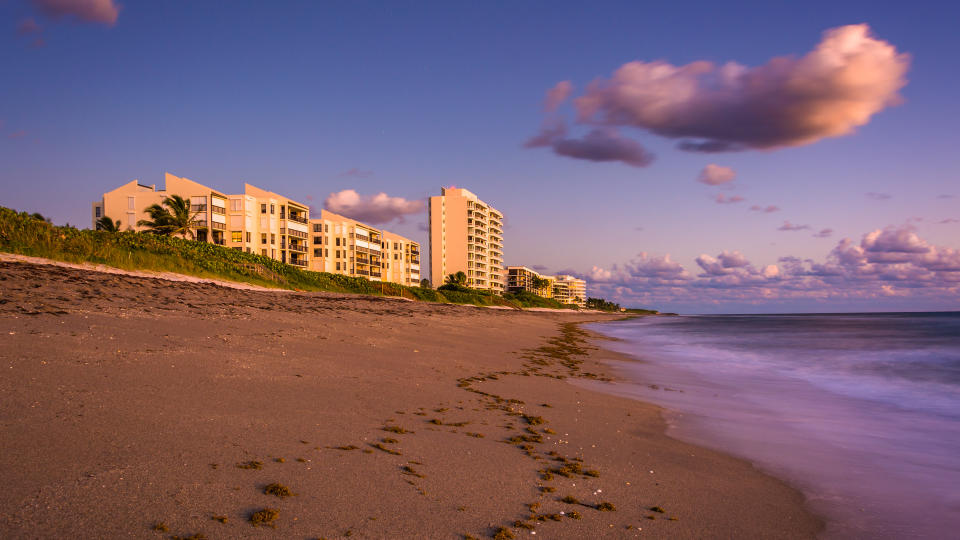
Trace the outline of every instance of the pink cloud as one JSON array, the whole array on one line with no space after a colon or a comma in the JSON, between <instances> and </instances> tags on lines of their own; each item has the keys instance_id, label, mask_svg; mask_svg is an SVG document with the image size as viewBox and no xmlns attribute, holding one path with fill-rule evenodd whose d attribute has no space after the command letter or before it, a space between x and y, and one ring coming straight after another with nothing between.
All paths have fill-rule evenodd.
<instances>
[{"instance_id":1,"label":"pink cloud","mask_svg":"<svg viewBox=\"0 0 960 540\"><path fill-rule=\"evenodd\" d=\"M759 212L767 213L771 213L776 212L780 210L780 208L774 205L763 206L757 205L752 205L748 210Z\"/></svg>"},{"instance_id":2,"label":"pink cloud","mask_svg":"<svg viewBox=\"0 0 960 540\"><path fill-rule=\"evenodd\" d=\"M697 61L679 67L662 61L632 61L618 68L611 78L592 82L583 95L574 99L579 122L596 125L637 127L665 137L681 139L680 148L694 151L722 151L748 149L769 149L809 144L825 138L848 135L869 122L873 115L901 101L899 91L905 84L911 58L889 43L873 37L867 23L828 29L816 48L801 57L777 57L758 67L749 67L732 62L718 66L708 61Z\"/></svg>"},{"instance_id":3,"label":"pink cloud","mask_svg":"<svg viewBox=\"0 0 960 540\"><path fill-rule=\"evenodd\" d=\"M793 224L785 220L782 226L777 229L780 231L797 231L809 229L811 227L808 225L799 225Z\"/></svg>"},{"instance_id":4,"label":"pink cloud","mask_svg":"<svg viewBox=\"0 0 960 540\"><path fill-rule=\"evenodd\" d=\"M945 224L960 223L960 220L953 218L947 218L937 222L937 224Z\"/></svg>"},{"instance_id":5,"label":"pink cloud","mask_svg":"<svg viewBox=\"0 0 960 540\"><path fill-rule=\"evenodd\" d=\"M826 238L831 237L834 231L832 229L828 228L824 228L817 232L818 233L813 234L814 237L821 238Z\"/></svg>"},{"instance_id":6,"label":"pink cloud","mask_svg":"<svg viewBox=\"0 0 960 540\"><path fill-rule=\"evenodd\" d=\"M17 26L17 34L23 36L39 33L43 30L38 23L31 16L20 21Z\"/></svg>"},{"instance_id":7,"label":"pink cloud","mask_svg":"<svg viewBox=\"0 0 960 540\"><path fill-rule=\"evenodd\" d=\"M17 139L25 137L28 133L24 130L19 130L17 131L12 133L8 135L9 140L10 139Z\"/></svg>"},{"instance_id":8,"label":"pink cloud","mask_svg":"<svg viewBox=\"0 0 960 540\"><path fill-rule=\"evenodd\" d=\"M423 212L426 205L424 200L410 200L400 197L391 197L382 192L374 195L361 196L351 188L330 194L324 201L324 209L370 224L380 224L403 218L407 215Z\"/></svg>"},{"instance_id":9,"label":"pink cloud","mask_svg":"<svg viewBox=\"0 0 960 540\"><path fill-rule=\"evenodd\" d=\"M728 197L721 193L714 196L713 199L716 203L721 204L733 204L745 201L746 199L740 196L736 195Z\"/></svg>"},{"instance_id":10,"label":"pink cloud","mask_svg":"<svg viewBox=\"0 0 960 540\"><path fill-rule=\"evenodd\" d=\"M654 156L641 145L634 140L624 137L615 128L601 128L593 129L581 138L566 138L566 127L561 123L552 124L548 123L544 126L539 134L531 138L523 145L527 148L544 147L551 147L554 153L558 155L597 162L619 162L635 167L645 167L652 163Z\"/></svg>"},{"instance_id":11,"label":"pink cloud","mask_svg":"<svg viewBox=\"0 0 960 540\"><path fill-rule=\"evenodd\" d=\"M111 26L116 23L119 13L119 6L112 0L31 0L34 6L46 16L56 19L71 17L83 22L99 23Z\"/></svg>"},{"instance_id":12,"label":"pink cloud","mask_svg":"<svg viewBox=\"0 0 960 540\"><path fill-rule=\"evenodd\" d=\"M736 173L732 168L709 163L701 172L698 178L699 182L709 185L719 185L731 182L736 178Z\"/></svg>"},{"instance_id":13,"label":"pink cloud","mask_svg":"<svg viewBox=\"0 0 960 540\"><path fill-rule=\"evenodd\" d=\"M547 91L543 109L548 112L554 112L561 104L567 100L573 91L573 87L571 81L562 81L557 83L554 87Z\"/></svg>"}]
</instances>

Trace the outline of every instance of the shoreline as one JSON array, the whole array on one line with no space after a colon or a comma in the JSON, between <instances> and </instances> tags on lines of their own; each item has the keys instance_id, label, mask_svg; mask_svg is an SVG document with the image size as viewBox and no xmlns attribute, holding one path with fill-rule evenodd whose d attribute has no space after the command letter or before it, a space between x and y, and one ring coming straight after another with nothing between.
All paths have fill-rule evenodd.
<instances>
[{"instance_id":1,"label":"shoreline","mask_svg":"<svg viewBox=\"0 0 960 540\"><path fill-rule=\"evenodd\" d=\"M677 538L728 537L812 538L821 527L796 490L738 458L671 439L658 406L572 386L568 378L606 379L605 361L616 354L593 343L575 324L623 317L589 313L521 312L338 294L236 290L205 283L171 282L69 268L0 262L0 313L10 329L0 334L0 366L8 375L0 381L0 421L8 435L0 443L0 471L14 488L0 494L0 535L10 538L65 535L160 538L201 533L209 537L301 538L380 537L493 538L502 527L516 537L580 538L665 537ZM264 507L278 510L276 528L251 526L249 518ZM270 482L287 485L296 496L281 499L262 492ZM150 530L161 522L168 532Z\"/></svg>"}]
</instances>

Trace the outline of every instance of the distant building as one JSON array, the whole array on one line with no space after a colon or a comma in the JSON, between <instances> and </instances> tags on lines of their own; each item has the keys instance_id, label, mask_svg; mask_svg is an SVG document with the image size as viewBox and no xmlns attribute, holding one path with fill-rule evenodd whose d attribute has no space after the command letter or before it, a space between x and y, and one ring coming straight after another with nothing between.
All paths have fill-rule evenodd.
<instances>
[{"instance_id":1,"label":"distant building","mask_svg":"<svg viewBox=\"0 0 960 540\"><path fill-rule=\"evenodd\" d=\"M582 308L586 308L586 281L569 275L556 275L552 284L553 296L556 300L563 304L574 304Z\"/></svg>"},{"instance_id":2,"label":"distant building","mask_svg":"<svg viewBox=\"0 0 960 540\"><path fill-rule=\"evenodd\" d=\"M192 212L196 213L193 230L195 239L265 256L300 267L306 267L308 263L306 240L309 206L289 198L245 183L244 194L230 195L188 179L165 173L165 190L157 190L155 185L143 185L135 180L103 194L102 199L92 204L92 224L96 229L98 220L105 216L119 221L121 230L145 230L137 222L150 219L145 209L154 204L160 204L167 196L178 195L190 202Z\"/></svg>"},{"instance_id":3,"label":"distant building","mask_svg":"<svg viewBox=\"0 0 960 540\"><path fill-rule=\"evenodd\" d=\"M528 291L545 298L552 298L563 304L574 304L582 308L586 306L586 281L569 275L546 276L524 266L508 266L507 271L507 283L506 288L508 292L516 293L522 291Z\"/></svg>"},{"instance_id":4,"label":"distant building","mask_svg":"<svg viewBox=\"0 0 960 540\"><path fill-rule=\"evenodd\" d=\"M310 270L341 274L356 277L362 277L375 281L384 281L407 285L417 285L420 281L420 243L390 232L381 230L353 219L321 209L320 218L310 219L312 253Z\"/></svg>"},{"instance_id":5,"label":"distant building","mask_svg":"<svg viewBox=\"0 0 960 540\"><path fill-rule=\"evenodd\" d=\"M429 206L429 229L431 276L436 285L442 285L446 276L462 271L467 275L467 285L473 288L503 293L506 285L503 263L503 215L465 188L442 188L442 195L430 197Z\"/></svg>"}]
</instances>

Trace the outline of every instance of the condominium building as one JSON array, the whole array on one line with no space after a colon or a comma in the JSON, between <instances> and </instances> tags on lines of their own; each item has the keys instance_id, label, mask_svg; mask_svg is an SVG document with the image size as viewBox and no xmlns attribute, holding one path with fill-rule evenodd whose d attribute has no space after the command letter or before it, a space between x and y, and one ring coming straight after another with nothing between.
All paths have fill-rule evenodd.
<instances>
[{"instance_id":1,"label":"condominium building","mask_svg":"<svg viewBox=\"0 0 960 540\"><path fill-rule=\"evenodd\" d=\"M508 266L507 271L507 291L515 293L522 291L528 291L545 298L552 298L563 304L574 304L582 308L586 307L586 281L573 276L567 275L545 276L525 266Z\"/></svg>"},{"instance_id":2,"label":"condominium building","mask_svg":"<svg viewBox=\"0 0 960 540\"><path fill-rule=\"evenodd\" d=\"M312 253L310 269L319 272L326 272L409 285L419 284L420 279L420 243L390 232L381 230L353 219L321 209L320 218L310 219Z\"/></svg>"},{"instance_id":3,"label":"condominium building","mask_svg":"<svg viewBox=\"0 0 960 540\"><path fill-rule=\"evenodd\" d=\"M95 229L101 217L106 216L119 221L121 230L145 230L138 221L149 219L146 209L153 204L161 204L167 196L178 195L190 201L191 211L195 214L193 231L194 239L265 256L300 267L306 267L308 263L307 248L309 209L307 205L245 183L243 194L229 195L191 180L166 173L164 190L157 190L155 185L144 185L135 180L103 194L102 199L92 204L92 221Z\"/></svg>"},{"instance_id":4,"label":"condominium building","mask_svg":"<svg viewBox=\"0 0 960 540\"><path fill-rule=\"evenodd\" d=\"M467 283L470 287L502 293L505 289L505 278L503 263L503 215L465 188L442 188L442 195L430 197L429 206L429 220L431 276L437 285L442 285L445 276L462 271L467 275Z\"/></svg>"},{"instance_id":5,"label":"condominium building","mask_svg":"<svg viewBox=\"0 0 960 540\"><path fill-rule=\"evenodd\" d=\"M560 274L553 277L552 290L554 299L563 304L574 304L582 308L586 308L586 281L573 276Z\"/></svg>"}]
</instances>

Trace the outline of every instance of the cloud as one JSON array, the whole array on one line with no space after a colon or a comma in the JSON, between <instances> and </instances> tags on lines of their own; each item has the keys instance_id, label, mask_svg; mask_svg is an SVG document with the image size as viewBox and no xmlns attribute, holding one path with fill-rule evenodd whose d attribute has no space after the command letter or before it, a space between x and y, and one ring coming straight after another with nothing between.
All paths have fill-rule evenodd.
<instances>
[{"instance_id":1,"label":"cloud","mask_svg":"<svg viewBox=\"0 0 960 540\"><path fill-rule=\"evenodd\" d=\"M733 204L745 201L746 199L740 196L735 195L728 198L722 193L714 196L713 199L716 203L721 204Z\"/></svg>"},{"instance_id":2,"label":"cloud","mask_svg":"<svg viewBox=\"0 0 960 540\"><path fill-rule=\"evenodd\" d=\"M10 139L17 139L25 137L28 133L24 130L19 130L17 131L9 134L8 137Z\"/></svg>"},{"instance_id":3,"label":"cloud","mask_svg":"<svg viewBox=\"0 0 960 540\"><path fill-rule=\"evenodd\" d=\"M864 195L868 198L875 200L888 200L892 198L892 195L884 193L869 192Z\"/></svg>"},{"instance_id":4,"label":"cloud","mask_svg":"<svg viewBox=\"0 0 960 540\"><path fill-rule=\"evenodd\" d=\"M639 232L640 231L644 231L644 227L640 226L638 226L633 229Z\"/></svg>"},{"instance_id":5,"label":"cloud","mask_svg":"<svg viewBox=\"0 0 960 540\"><path fill-rule=\"evenodd\" d=\"M17 30L17 35L24 36L40 33L43 29L41 27L31 16L20 21L17 25L16 32Z\"/></svg>"},{"instance_id":6,"label":"cloud","mask_svg":"<svg viewBox=\"0 0 960 540\"><path fill-rule=\"evenodd\" d=\"M818 231L819 232L813 234L814 237L821 238L826 238L831 237L834 231L829 228L825 228Z\"/></svg>"},{"instance_id":7,"label":"cloud","mask_svg":"<svg viewBox=\"0 0 960 540\"><path fill-rule=\"evenodd\" d=\"M32 0L33 5L43 14L54 19L67 18L73 18L83 22L99 23L112 26L116 23L119 13L119 6L112 0Z\"/></svg>"},{"instance_id":8,"label":"cloud","mask_svg":"<svg viewBox=\"0 0 960 540\"><path fill-rule=\"evenodd\" d=\"M634 140L624 137L615 128L597 128L590 131L582 139L566 138L566 129L564 124L546 124L539 134L528 140L523 146L527 148L543 147L548 146L558 155L597 162L606 162L617 161L635 167L645 167L652 163L654 156L641 145Z\"/></svg>"},{"instance_id":9,"label":"cloud","mask_svg":"<svg viewBox=\"0 0 960 540\"><path fill-rule=\"evenodd\" d=\"M736 172L731 168L714 164L708 164L701 172L698 178L699 182L709 185L721 185L733 181L736 177Z\"/></svg>"},{"instance_id":10,"label":"cloud","mask_svg":"<svg viewBox=\"0 0 960 540\"><path fill-rule=\"evenodd\" d=\"M776 230L783 231L797 231L809 229L811 227L808 225L799 225L793 224L785 220L782 226L781 226Z\"/></svg>"},{"instance_id":11,"label":"cloud","mask_svg":"<svg viewBox=\"0 0 960 540\"><path fill-rule=\"evenodd\" d=\"M545 272L549 269L547 266L543 265L532 265L531 268L536 271L541 273Z\"/></svg>"},{"instance_id":12,"label":"cloud","mask_svg":"<svg viewBox=\"0 0 960 540\"><path fill-rule=\"evenodd\" d=\"M712 152L752 149L770 149L810 144L824 138L848 135L869 122L873 115L902 101L898 91L905 85L911 58L889 43L873 37L867 23L830 28L813 50L800 57L775 57L762 66L749 67L733 62L720 65L700 60L679 67L663 61L632 61L619 67L610 78L597 80L590 84L584 94L574 99L578 122L589 125L635 127L669 138L681 139L680 148L691 151Z\"/></svg>"},{"instance_id":13,"label":"cloud","mask_svg":"<svg viewBox=\"0 0 960 540\"><path fill-rule=\"evenodd\" d=\"M776 212L780 210L780 208L774 205L763 206L757 205L752 205L748 210L759 212L767 213L771 213Z\"/></svg>"},{"instance_id":14,"label":"cloud","mask_svg":"<svg viewBox=\"0 0 960 540\"><path fill-rule=\"evenodd\" d=\"M688 306L698 312L711 305L718 311L726 311L735 306L751 306L798 305L844 310L854 305L878 309L877 299L892 297L911 299L914 305L953 309L960 300L960 249L933 245L918 236L911 226L890 226L864 233L859 242L846 238L837 242L821 261L790 256L779 257L777 264L753 265L739 251L724 251L715 256L703 254L695 259L701 272L694 277L667 256L659 257L645 254L623 265L613 265L609 271L595 266L588 278L589 296L611 299L627 305L648 305L662 310Z\"/></svg>"},{"instance_id":15,"label":"cloud","mask_svg":"<svg viewBox=\"0 0 960 540\"><path fill-rule=\"evenodd\" d=\"M960 220L953 218L947 218L937 222L937 224L945 224L960 223Z\"/></svg>"},{"instance_id":16,"label":"cloud","mask_svg":"<svg viewBox=\"0 0 960 540\"><path fill-rule=\"evenodd\" d=\"M950 194L941 194L937 196L937 199L950 199L954 198L954 195Z\"/></svg>"},{"instance_id":17,"label":"cloud","mask_svg":"<svg viewBox=\"0 0 960 540\"><path fill-rule=\"evenodd\" d=\"M562 81L557 83L554 87L547 91L543 109L548 112L554 112L562 103L568 99L572 92L573 88L571 81Z\"/></svg>"},{"instance_id":18,"label":"cloud","mask_svg":"<svg viewBox=\"0 0 960 540\"><path fill-rule=\"evenodd\" d=\"M362 196L352 189L346 189L329 195L324 202L324 208L329 211L371 224L382 224L398 219L403 219L405 215L423 212L425 208L425 202L421 200L409 200L399 197L391 197L382 192L374 195Z\"/></svg>"},{"instance_id":19,"label":"cloud","mask_svg":"<svg viewBox=\"0 0 960 540\"><path fill-rule=\"evenodd\" d=\"M337 175L337 177L367 178L374 176L374 172L369 170L363 170L356 168L352 168Z\"/></svg>"}]
</instances>

